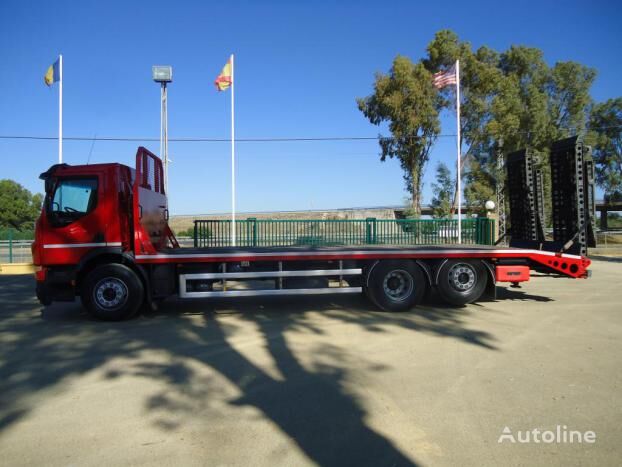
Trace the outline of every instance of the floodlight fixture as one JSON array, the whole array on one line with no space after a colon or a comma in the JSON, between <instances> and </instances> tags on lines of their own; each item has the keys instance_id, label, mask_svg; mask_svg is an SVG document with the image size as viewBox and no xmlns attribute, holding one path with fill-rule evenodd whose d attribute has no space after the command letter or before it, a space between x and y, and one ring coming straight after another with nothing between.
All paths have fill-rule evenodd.
<instances>
[{"instance_id":1,"label":"floodlight fixture","mask_svg":"<svg viewBox=\"0 0 622 467\"><path fill-rule=\"evenodd\" d=\"M154 81L161 83L168 83L172 82L172 66L152 66L152 77Z\"/></svg>"}]
</instances>

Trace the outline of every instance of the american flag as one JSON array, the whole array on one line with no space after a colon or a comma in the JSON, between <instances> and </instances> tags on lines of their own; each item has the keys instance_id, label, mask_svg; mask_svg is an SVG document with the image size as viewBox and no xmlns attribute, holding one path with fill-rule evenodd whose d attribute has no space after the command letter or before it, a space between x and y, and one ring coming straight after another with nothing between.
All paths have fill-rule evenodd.
<instances>
[{"instance_id":1,"label":"american flag","mask_svg":"<svg viewBox=\"0 0 622 467\"><path fill-rule=\"evenodd\" d=\"M434 74L433 84L437 89L441 89L451 84L457 84L456 73L456 66L454 65L445 71L440 71Z\"/></svg>"}]
</instances>

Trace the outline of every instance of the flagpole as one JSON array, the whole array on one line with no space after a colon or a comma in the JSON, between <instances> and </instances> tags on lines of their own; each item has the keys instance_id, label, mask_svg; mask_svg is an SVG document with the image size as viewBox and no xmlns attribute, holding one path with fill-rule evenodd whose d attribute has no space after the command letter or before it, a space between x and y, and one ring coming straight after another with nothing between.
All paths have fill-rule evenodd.
<instances>
[{"instance_id":1,"label":"flagpole","mask_svg":"<svg viewBox=\"0 0 622 467\"><path fill-rule=\"evenodd\" d=\"M230 57L231 67L231 180L232 186L231 199L232 207L231 240L232 246L236 246L236 223L235 212L236 208L235 195L235 139L234 112L234 90L235 86L234 71L234 56L232 53Z\"/></svg>"},{"instance_id":2,"label":"flagpole","mask_svg":"<svg viewBox=\"0 0 622 467\"><path fill-rule=\"evenodd\" d=\"M62 126L62 112L63 90L63 60L62 53L59 57L59 134L58 143L59 163L63 163L63 148L62 133L63 135Z\"/></svg>"},{"instance_id":3,"label":"flagpole","mask_svg":"<svg viewBox=\"0 0 622 467\"><path fill-rule=\"evenodd\" d=\"M462 215L461 208L462 204L461 181L461 149L460 114L460 83L459 60L456 60L456 102L457 124L457 189L458 211L458 243L462 244L462 230L461 225Z\"/></svg>"}]
</instances>

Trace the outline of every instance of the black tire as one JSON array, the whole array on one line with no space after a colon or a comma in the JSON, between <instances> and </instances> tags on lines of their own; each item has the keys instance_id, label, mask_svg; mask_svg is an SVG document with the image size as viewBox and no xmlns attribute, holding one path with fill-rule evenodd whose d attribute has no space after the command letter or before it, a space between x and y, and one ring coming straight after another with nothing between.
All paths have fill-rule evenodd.
<instances>
[{"instance_id":1,"label":"black tire","mask_svg":"<svg viewBox=\"0 0 622 467\"><path fill-rule=\"evenodd\" d=\"M144 297L144 287L140 279L132 269L122 264L108 264L97 267L88 274L81 289L81 298L83 305L91 316L99 320L116 321L127 319L133 316L139 309L143 303Z\"/></svg>"},{"instance_id":2,"label":"black tire","mask_svg":"<svg viewBox=\"0 0 622 467\"><path fill-rule=\"evenodd\" d=\"M461 306L475 301L479 299L485 291L488 279L488 272L484 264L478 260L471 260L449 259L440 268L437 278L437 285L440 296L443 300L452 305Z\"/></svg>"},{"instance_id":3,"label":"black tire","mask_svg":"<svg viewBox=\"0 0 622 467\"><path fill-rule=\"evenodd\" d=\"M378 307L386 311L397 312L406 311L412 308L421 301L426 292L427 284L423 271L415 262L408 260L384 260L378 262L370 271L367 278L367 285L366 289L367 295Z\"/></svg>"}]
</instances>

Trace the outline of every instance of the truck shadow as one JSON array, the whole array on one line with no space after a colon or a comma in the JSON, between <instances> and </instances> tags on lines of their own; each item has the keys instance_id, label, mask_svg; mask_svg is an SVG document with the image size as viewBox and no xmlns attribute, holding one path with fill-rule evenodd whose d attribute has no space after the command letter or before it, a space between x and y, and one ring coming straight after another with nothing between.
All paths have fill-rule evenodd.
<instances>
[{"instance_id":1,"label":"truck shadow","mask_svg":"<svg viewBox=\"0 0 622 467\"><path fill-rule=\"evenodd\" d=\"M255 321L267 318L269 322L288 321L294 327L314 328L307 318L309 313L320 313L334 321L358 326L370 332L388 333L395 327L438 336L454 338L492 350L497 350L493 336L486 332L466 328L464 320L472 312L463 307L449 307L435 296L429 297L421 304L409 312L393 313L380 311L360 294L349 296L267 297L222 298L206 300L194 300L192 304L178 300L170 300L157 312L144 314L144 319L151 319L163 316L174 316L180 313L191 314L240 315L241 319Z\"/></svg>"},{"instance_id":2,"label":"truck shadow","mask_svg":"<svg viewBox=\"0 0 622 467\"><path fill-rule=\"evenodd\" d=\"M526 292L523 290L515 288L498 288L497 293L497 299L502 300L534 301L539 302L548 302L555 301L551 298L546 296L538 295Z\"/></svg>"},{"instance_id":3,"label":"truck shadow","mask_svg":"<svg viewBox=\"0 0 622 467\"><path fill-rule=\"evenodd\" d=\"M157 417L157 427L165 431L178 429L186 423L194 422L219 392L196 371L197 365L223 377L238 390L239 396L226 402L233 406L253 407L269 420L312 461L320 465L360 465L372 462L376 465L416 465L412 452L407 455L388 438L368 425L365 404L351 388L353 361L365 364L364 357L333 345L322 345L303 355L293 352L287 339L288 333L300 331L321 334L326 331L312 317L321 312L322 318L344 326L356 326L371 334L390 334L399 328L454 339L495 351L494 337L485 332L466 328L465 319L471 311L438 307L433 303L422 306L419 313L386 313L374 311L362 297L321 297L288 299L280 297L259 300L255 299L184 302L172 300L164 303L160 311L119 323L94 322L82 311L78 303L56 304L41 310L33 297L33 280L26 276L0 277L0 332L3 351L0 355L0 389L3 395L0 405L0 434L44 402L48 388L62 389L70 378L100 369L103 378L112 379L129 375L150 379L166 385L166 390L151 395L144 402L145 412ZM280 377L276 377L256 364L230 343L245 322L257 330ZM165 353L169 356L163 364L144 359L144 351ZM129 362L120 369L106 369L106 364L117 357ZM373 371L384 370L370 364Z\"/></svg>"}]
</instances>

